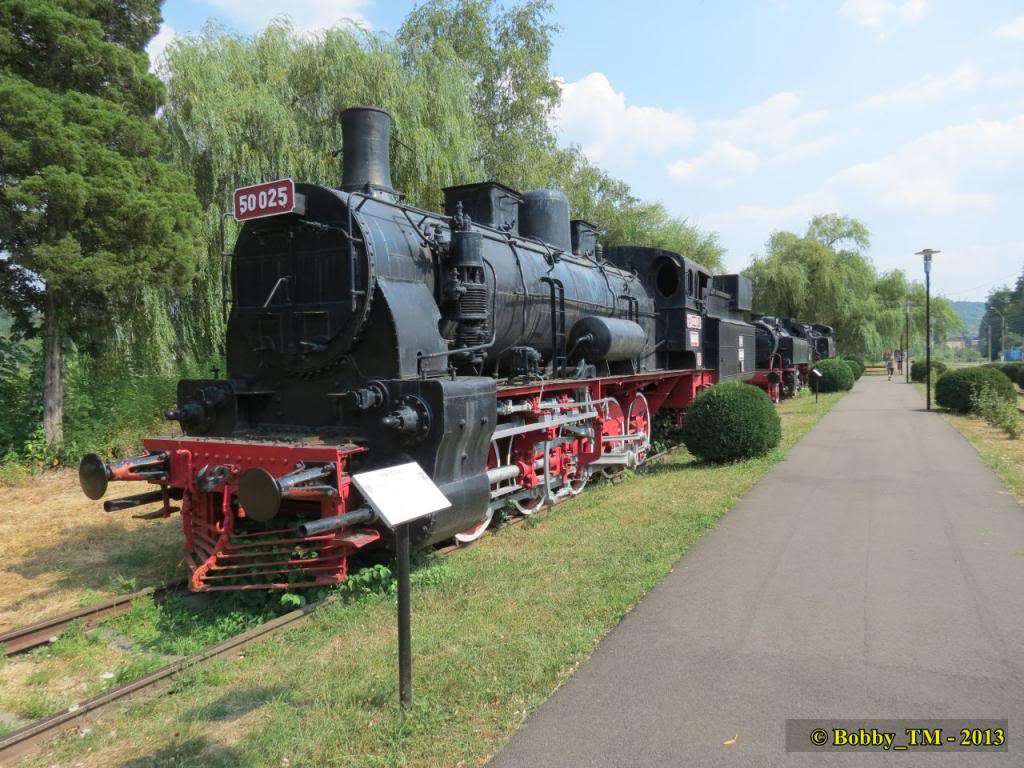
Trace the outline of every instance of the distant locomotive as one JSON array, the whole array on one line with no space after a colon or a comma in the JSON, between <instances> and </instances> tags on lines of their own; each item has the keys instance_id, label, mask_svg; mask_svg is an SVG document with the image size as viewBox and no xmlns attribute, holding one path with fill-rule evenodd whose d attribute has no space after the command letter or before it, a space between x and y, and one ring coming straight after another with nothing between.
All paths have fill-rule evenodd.
<instances>
[{"instance_id":1,"label":"distant locomotive","mask_svg":"<svg viewBox=\"0 0 1024 768\"><path fill-rule=\"evenodd\" d=\"M555 190L516 191L492 181L446 188L444 215L407 206L392 186L389 160L390 116L377 108L353 108L342 113L344 174L340 189L280 180L237 191L235 217L244 222L231 259L232 308L227 331L227 371L225 379L182 380L168 419L178 421L184 436L146 439L144 455L109 465L92 453L80 463L81 487L90 498L101 498L110 480L146 480L158 489L105 503L107 511L160 502L150 518L180 512L194 591L279 588L337 583L346 577L349 557L365 547L389 545L387 534L351 482L352 473L416 460L451 502L451 507L418 523L411 534L416 547L453 539L468 543L485 533L495 511L509 505L523 515L582 490L594 473L613 474L647 459L655 413L670 412L678 422L697 393L720 379L737 378L762 386L777 400L805 385L810 362L835 353L831 328L751 315L751 283L740 275L715 276L679 254L652 248L622 247L602 251L594 225L570 218L566 196Z\"/></svg>"}]
</instances>

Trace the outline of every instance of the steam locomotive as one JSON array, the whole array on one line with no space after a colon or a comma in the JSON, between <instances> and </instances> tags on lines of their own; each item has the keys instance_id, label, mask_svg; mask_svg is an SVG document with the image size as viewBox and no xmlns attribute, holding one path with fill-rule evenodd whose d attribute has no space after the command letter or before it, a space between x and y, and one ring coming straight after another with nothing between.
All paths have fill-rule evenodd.
<instances>
[{"instance_id":1,"label":"steam locomotive","mask_svg":"<svg viewBox=\"0 0 1024 768\"><path fill-rule=\"evenodd\" d=\"M409 207L391 184L389 114L364 106L342 113L344 178L339 189L279 180L236 191L234 217L244 222L231 257L232 306L226 337L227 376L178 382L177 405L165 417L180 424L182 436L146 439L144 455L111 464L90 453L80 464L80 484L89 498L101 499L111 480L148 481L156 489L103 504L107 511L160 504L146 519L180 512L193 591L320 586L345 579L352 555L368 547L390 546L389 534L351 481L354 473L414 461L431 477L452 506L413 525L413 546L480 538L499 508L529 516L549 503L578 494L595 474L613 474L646 461L656 413L669 413L678 426L695 395L718 380L739 379L763 387L776 401L804 386L813 360L836 352L831 328L752 314L750 281L740 275L715 275L681 255L656 248L600 246L594 225L570 218L567 197L552 189L519 192L492 181L444 188L445 214Z\"/></svg>"}]
</instances>

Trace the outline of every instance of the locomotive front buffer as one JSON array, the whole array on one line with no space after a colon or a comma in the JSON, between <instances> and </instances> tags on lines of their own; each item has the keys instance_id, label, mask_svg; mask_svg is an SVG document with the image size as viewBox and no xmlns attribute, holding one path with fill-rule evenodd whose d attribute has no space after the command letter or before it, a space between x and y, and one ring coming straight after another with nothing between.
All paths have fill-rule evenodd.
<instances>
[{"instance_id":1,"label":"locomotive front buffer","mask_svg":"<svg viewBox=\"0 0 1024 768\"><path fill-rule=\"evenodd\" d=\"M180 511L193 591L306 587L336 584L346 579L349 556L380 539L380 532L367 526L375 518L370 508L355 501L348 468L351 457L365 451L359 446L327 447L246 441L193 438L144 440L147 454L108 464L95 454L84 456L79 467L80 484L89 498L100 499L112 481L138 481L157 486L155 490L104 502L104 510L109 512L158 503L157 510L136 516L145 519L163 518Z\"/></svg>"}]
</instances>

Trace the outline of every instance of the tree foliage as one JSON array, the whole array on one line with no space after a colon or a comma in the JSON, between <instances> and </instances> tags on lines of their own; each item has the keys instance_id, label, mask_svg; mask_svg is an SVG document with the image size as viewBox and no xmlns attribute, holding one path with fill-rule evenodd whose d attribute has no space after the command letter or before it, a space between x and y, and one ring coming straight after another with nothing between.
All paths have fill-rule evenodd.
<instances>
[{"instance_id":1,"label":"tree foliage","mask_svg":"<svg viewBox=\"0 0 1024 768\"><path fill-rule=\"evenodd\" d=\"M0 253L0 305L12 313L22 334L37 333L36 319L42 316L45 337L44 422L49 442L62 440L64 347L68 339L80 341L109 331L108 314L140 300L141 286L188 284L193 274L196 204L188 179L160 161L164 138L153 115L164 93L160 81L149 73L145 46L161 23L157 0L78 0L70 3L53 0L0 0Z\"/></svg>"},{"instance_id":2,"label":"tree foliage","mask_svg":"<svg viewBox=\"0 0 1024 768\"><path fill-rule=\"evenodd\" d=\"M605 245L635 244L677 251L714 270L721 267L722 249L714 234L702 232L668 212L662 204L642 201L635 197L626 183L614 178L588 160L579 147L559 148L551 122L560 97L560 86L549 70L549 57L558 28L546 20L552 6L543 0L530 0L505 10L493 0L430 0L411 12L396 36L403 61L414 68L425 54L443 58L450 50L467 69L478 138L473 151L480 172L464 180L493 179L520 190L551 186L565 191L575 215L599 226Z\"/></svg>"},{"instance_id":3,"label":"tree foliage","mask_svg":"<svg viewBox=\"0 0 1024 768\"><path fill-rule=\"evenodd\" d=\"M870 234L865 224L855 219L835 214L813 217L804 236L784 231L773 232L766 245L765 254L757 258L745 272L753 281L755 310L768 314L795 317L805 321L826 323L836 329L838 345L843 352L879 358L884 350L902 348L906 322L906 302L911 302L911 346L917 339L923 347L925 320L925 288L921 283L910 282L900 270L879 274L866 252L870 249ZM939 343L962 324L948 299L933 296L931 302L933 340Z\"/></svg>"},{"instance_id":4,"label":"tree foliage","mask_svg":"<svg viewBox=\"0 0 1024 768\"><path fill-rule=\"evenodd\" d=\"M998 359L1004 351L1018 347L1024 346L1024 269L1016 281L1013 287L1005 286L993 290L986 299L985 313L978 327L980 349L986 359Z\"/></svg>"}]
</instances>

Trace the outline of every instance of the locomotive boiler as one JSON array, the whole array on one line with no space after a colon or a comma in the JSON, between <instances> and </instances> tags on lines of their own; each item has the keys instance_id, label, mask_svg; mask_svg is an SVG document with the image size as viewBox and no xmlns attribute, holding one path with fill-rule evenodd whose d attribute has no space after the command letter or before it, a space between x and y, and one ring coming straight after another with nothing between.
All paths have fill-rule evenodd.
<instances>
[{"instance_id":1,"label":"locomotive boiler","mask_svg":"<svg viewBox=\"0 0 1024 768\"><path fill-rule=\"evenodd\" d=\"M750 310L749 281L739 276L717 277L677 253L647 248L601 249L594 225L570 218L567 198L557 190L516 191L493 181L445 188L443 214L408 206L391 182L389 115L382 110L362 106L343 112L343 177L339 188L277 180L236 191L235 217L244 222L229 260L232 303L227 329L225 377L180 381L176 406L165 415L180 426L181 436L147 439L144 455L112 464L90 454L80 464L81 485L90 498L102 498L111 480L142 480L158 486L154 491L105 502L107 510L160 503L147 517L181 514L193 589L199 591L332 584L345 578L351 556L366 547L390 545L388 534L351 480L356 472L416 461L451 502L450 508L422 520L410 531L414 546L479 538L499 508L529 515L547 504L580 492L594 474L613 474L646 460L655 412L670 411L678 422L695 395L718 378L754 379L755 329L739 315Z\"/></svg>"}]
</instances>

